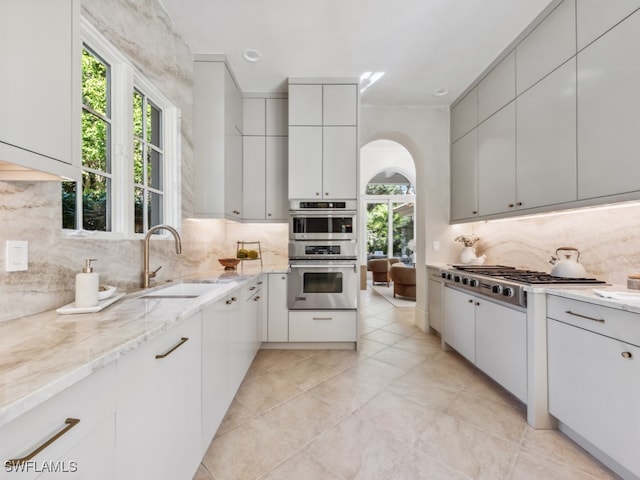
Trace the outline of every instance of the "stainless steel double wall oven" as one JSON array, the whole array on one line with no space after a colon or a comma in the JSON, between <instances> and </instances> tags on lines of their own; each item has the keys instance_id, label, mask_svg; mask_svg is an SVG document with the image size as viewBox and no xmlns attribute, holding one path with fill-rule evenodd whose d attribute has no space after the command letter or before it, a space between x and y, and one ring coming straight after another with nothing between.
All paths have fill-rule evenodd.
<instances>
[{"instance_id":1,"label":"stainless steel double wall oven","mask_svg":"<svg viewBox=\"0 0 640 480\"><path fill-rule=\"evenodd\" d=\"M297 200L290 203L289 234L289 262L288 305L291 310L357 309L358 270L356 243L357 234L356 223L356 201L309 201Z\"/></svg>"}]
</instances>

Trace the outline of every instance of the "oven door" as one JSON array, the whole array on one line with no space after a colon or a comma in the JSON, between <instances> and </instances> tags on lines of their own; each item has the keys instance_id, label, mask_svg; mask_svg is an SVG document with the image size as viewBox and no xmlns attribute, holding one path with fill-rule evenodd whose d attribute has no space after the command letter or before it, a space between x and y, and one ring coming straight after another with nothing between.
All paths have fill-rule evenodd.
<instances>
[{"instance_id":1,"label":"oven door","mask_svg":"<svg viewBox=\"0 0 640 480\"><path fill-rule=\"evenodd\" d=\"M325 212L321 213L317 212L310 213L306 212L302 213L298 212L294 213L290 213L289 226L289 234L290 240L354 240L356 237L356 213L351 211L344 211L332 213Z\"/></svg>"},{"instance_id":2,"label":"oven door","mask_svg":"<svg viewBox=\"0 0 640 480\"><path fill-rule=\"evenodd\" d=\"M358 270L357 261L297 261L291 260L288 278L288 308L294 310L339 309L357 309Z\"/></svg>"}]
</instances>

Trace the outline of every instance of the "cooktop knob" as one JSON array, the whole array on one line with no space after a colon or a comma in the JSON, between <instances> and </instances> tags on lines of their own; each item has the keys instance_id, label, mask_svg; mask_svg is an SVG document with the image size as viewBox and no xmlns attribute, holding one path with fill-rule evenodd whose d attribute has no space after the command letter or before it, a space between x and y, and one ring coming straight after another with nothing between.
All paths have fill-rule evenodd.
<instances>
[{"instance_id":1,"label":"cooktop knob","mask_svg":"<svg viewBox=\"0 0 640 480\"><path fill-rule=\"evenodd\" d=\"M462 278L458 275L455 275L453 279L454 281L455 282L460 283L461 279Z\"/></svg>"},{"instance_id":2,"label":"cooktop knob","mask_svg":"<svg viewBox=\"0 0 640 480\"><path fill-rule=\"evenodd\" d=\"M479 283L477 279L470 279L469 284L472 287L477 287Z\"/></svg>"},{"instance_id":3,"label":"cooktop knob","mask_svg":"<svg viewBox=\"0 0 640 480\"><path fill-rule=\"evenodd\" d=\"M445 279L447 278L447 274L446 272L442 272L441 275L441 277Z\"/></svg>"},{"instance_id":4,"label":"cooktop knob","mask_svg":"<svg viewBox=\"0 0 640 480\"><path fill-rule=\"evenodd\" d=\"M507 287L503 289L502 294L503 295L507 297L513 297L514 293L513 289L509 287Z\"/></svg>"},{"instance_id":5,"label":"cooktop knob","mask_svg":"<svg viewBox=\"0 0 640 480\"><path fill-rule=\"evenodd\" d=\"M491 289L491 291L495 294L500 294L502 291L502 287L499 285L493 285Z\"/></svg>"},{"instance_id":6,"label":"cooktop knob","mask_svg":"<svg viewBox=\"0 0 640 480\"><path fill-rule=\"evenodd\" d=\"M467 277L463 277L462 280L462 284L465 285L469 285L469 278Z\"/></svg>"},{"instance_id":7,"label":"cooktop knob","mask_svg":"<svg viewBox=\"0 0 640 480\"><path fill-rule=\"evenodd\" d=\"M450 273L445 274L448 276L446 277L448 280L452 280L453 279L453 275Z\"/></svg>"}]
</instances>

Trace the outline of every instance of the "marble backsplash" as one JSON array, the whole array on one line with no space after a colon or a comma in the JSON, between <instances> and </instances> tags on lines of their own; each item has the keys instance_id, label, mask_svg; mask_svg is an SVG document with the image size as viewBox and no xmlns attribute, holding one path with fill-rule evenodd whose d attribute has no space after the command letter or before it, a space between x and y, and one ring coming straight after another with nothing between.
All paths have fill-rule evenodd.
<instances>
[{"instance_id":1,"label":"marble backsplash","mask_svg":"<svg viewBox=\"0 0 640 480\"><path fill-rule=\"evenodd\" d=\"M94 265L103 284L117 285L122 290L131 291L140 287L142 268L142 238L130 239L110 239L64 235L61 227L60 183L56 182L0 182L0 244L2 251L0 258L0 321L6 320L56 308L74 301L75 275L81 270L85 258L98 258ZM288 226L284 224L240 224L223 220L184 219L181 229L183 246L182 255L176 255L173 238L155 239L151 242L150 265L152 269L162 266L156 277L158 282L196 275L221 268L217 258L235 256L236 241L261 241L264 268L284 268L287 263L287 238ZM29 244L29 270L24 272L5 272L5 240L27 240Z\"/></svg>"},{"instance_id":2,"label":"marble backsplash","mask_svg":"<svg viewBox=\"0 0 640 480\"><path fill-rule=\"evenodd\" d=\"M585 267L589 276L595 277L617 285L626 285L627 275L640 273L640 203L626 203L614 206L568 211L553 214L451 226L451 238L464 233L475 233L481 238L476 246L477 254L487 254L486 264L502 264L550 272L552 266L549 262L557 247L570 246L578 248L581 254L580 261ZM463 245L458 243L457 252L461 251ZM451 258L450 262L456 262L457 258Z\"/></svg>"}]
</instances>

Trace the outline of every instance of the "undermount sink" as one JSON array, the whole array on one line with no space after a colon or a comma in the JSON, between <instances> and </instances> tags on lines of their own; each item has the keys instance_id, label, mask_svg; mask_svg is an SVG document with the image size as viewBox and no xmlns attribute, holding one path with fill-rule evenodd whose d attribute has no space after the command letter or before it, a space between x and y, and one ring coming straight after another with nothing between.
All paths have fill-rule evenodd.
<instances>
[{"instance_id":1,"label":"undermount sink","mask_svg":"<svg viewBox=\"0 0 640 480\"><path fill-rule=\"evenodd\" d=\"M215 291L227 290L231 287L228 284L224 285L208 283L180 283L155 290L141 296L138 298L196 298Z\"/></svg>"}]
</instances>

